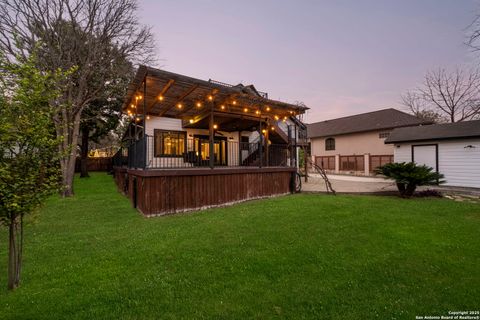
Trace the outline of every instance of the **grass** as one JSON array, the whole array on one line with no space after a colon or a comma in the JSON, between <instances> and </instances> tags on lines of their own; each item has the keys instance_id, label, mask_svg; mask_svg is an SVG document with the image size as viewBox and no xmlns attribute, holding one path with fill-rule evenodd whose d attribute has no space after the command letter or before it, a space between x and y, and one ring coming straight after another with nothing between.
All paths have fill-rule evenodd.
<instances>
[{"instance_id":1,"label":"grass","mask_svg":"<svg viewBox=\"0 0 480 320\"><path fill-rule=\"evenodd\" d=\"M204 211L199 213L147 219L132 209L127 199L116 191L112 178L104 174L94 174L92 178L76 180L76 197L64 200L53 196L26 230L24 267L21 287L14 292L0 291L0 319L104 319L243 318L414 319L416 315L434 315L456 310L478 310L480 306L480 205L437 199L406 200L390 197L306 195L295 195L260 201L253 201L231 207ZM6 260L7 234L4 227L0 232L0 283L6 288Z\"/></svg>"}]
</instances>

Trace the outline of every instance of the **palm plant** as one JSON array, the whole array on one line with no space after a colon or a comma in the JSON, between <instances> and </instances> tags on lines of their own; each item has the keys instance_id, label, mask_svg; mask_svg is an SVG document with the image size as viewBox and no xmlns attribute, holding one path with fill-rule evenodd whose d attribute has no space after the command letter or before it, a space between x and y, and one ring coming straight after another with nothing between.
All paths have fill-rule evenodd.
<instances>
[{"instance_id":1,"label":"palm plant","mask_svg":"<svg viewBox=\"0 0 480 320\"><path fill-rule=\"evenodd\" d=\"M442 174L433 171L433 168L423 165L418 165L412 161L407 163L403 162L401 163L389 163L376 169L376 174L381 174L390 179L394 179L401 196L407 198L412 196L418 186L427 185L436 185L444 183Z\"/></svg>"}]
</instances>

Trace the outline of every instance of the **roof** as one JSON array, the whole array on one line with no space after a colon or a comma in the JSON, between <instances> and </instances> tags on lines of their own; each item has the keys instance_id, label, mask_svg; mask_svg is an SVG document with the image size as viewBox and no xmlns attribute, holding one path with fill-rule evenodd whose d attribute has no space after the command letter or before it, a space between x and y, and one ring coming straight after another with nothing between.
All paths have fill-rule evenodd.
<instances>
[{"instance_id":1,"label":"roof","mask_svg":"<svg viewBox=\"0 0 480 320\"><path fill-rule=\"evenodd\" d=\"M322 137L347 134L380 130L411 126L415 126L425 124L431 124L432 122L424 120L401 111L391 108L371 112L324 121L310 124L307 125L309 138Z\"/></svg>"},{"instance_id":2,"label":"roof","mask_svg":"<svg viewBox=\"0 0 480 320\"><path fill-rule=\"evenodd\" d=\"M246 86L240 85L235 86L212 80L203 80L171 72L142 65L138 69L136 75L128 87L127 94L123 107L123 111L140 114L144 113L153 115L178 118L190 118L200 113L213 103L215 110L227 112L250 114L269 114L281 117L304 113L308 108L303 106L270 99L258 92L253 85ZM242 112L245 108L249 112Z\"/></svg>"},{"instance_id":3,"label":"roof","mask_svg":"<svg viewBox=\"0 0 480 320\"><path fill-rule=\"evenodd\" d=\"M440 140L450 139L469 138L480 137L480 120L473 121L470 121L424 126L409 128L399 128L392 131L390 135L385 141L385 143L393 143L415 141Z\"/></svg>"}]
</instances>

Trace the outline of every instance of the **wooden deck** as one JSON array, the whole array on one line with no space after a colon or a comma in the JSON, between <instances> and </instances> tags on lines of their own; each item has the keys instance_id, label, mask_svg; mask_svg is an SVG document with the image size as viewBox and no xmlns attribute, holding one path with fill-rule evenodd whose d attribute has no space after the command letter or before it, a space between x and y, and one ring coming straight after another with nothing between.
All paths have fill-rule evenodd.
<instances>
[{"instance_id":1,"label":"wooden deck","mask_svg":"<svg viewBox=\"0 0 480 320\"><path fill-rule=\"evenodd\" d=\"M169 170L135 170L115 166L114 171L116 183L120 190L130 198L134 207L147 216L158 215L163 215L228 205L248 200L263 198L287 194L291 192L292 176L295 172L295 168L285 167L251 168L227 168L229 167L210 169L200 168Z\"/></svg>"}]
</instances>

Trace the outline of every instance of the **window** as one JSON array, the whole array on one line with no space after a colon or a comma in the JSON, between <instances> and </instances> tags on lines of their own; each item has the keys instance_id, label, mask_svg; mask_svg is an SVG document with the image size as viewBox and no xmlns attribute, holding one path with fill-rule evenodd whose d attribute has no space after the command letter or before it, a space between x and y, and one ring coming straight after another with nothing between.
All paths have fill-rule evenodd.
<instances>
[{"instance_id":1,"label":"window","mask_svg":"<svg viewBox=\"0 0 480 320\"><path fill-rule=\"evenodd\" d=\"M379 134L379 138L382 139L388 138L390 134L390 132L382 132L380 133Z\"/></svg>"},{"instance_id":2,"label":"window","mask_svg":"<svg viewBox=\"0 0 480 320\"><path fill-rule=\"evenodd\" d=\"M335 139L333 138L327 138L325 141L325 150L335 150Z\"/></svg>"},{"instance_id":3,"label":"window","mask_svg":"<svg viewBox=\"0 0 480 320\"><path fill-rule=\"evenodd\" d=\"M155 128L154 133L155 157L181 157L184 155L186 148L186 132L172 131L167 131L156 129Z\"/></svg>"}]
</instances>

